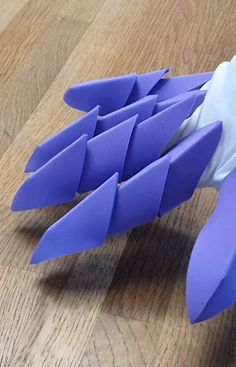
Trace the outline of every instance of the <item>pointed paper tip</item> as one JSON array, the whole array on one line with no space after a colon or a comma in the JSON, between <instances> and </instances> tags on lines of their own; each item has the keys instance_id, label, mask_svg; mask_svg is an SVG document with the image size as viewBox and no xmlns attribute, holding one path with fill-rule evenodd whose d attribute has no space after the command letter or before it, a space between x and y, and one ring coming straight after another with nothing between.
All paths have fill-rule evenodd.
<instances>
[{"instance_id":1,"label":"pointed paper tip","mask_svg":"<svg viewBox=\"0 0 236 367\"><path fill-rule=\"evenodd\" d=\"M130 74L121 76L98 80L94 80L76 85L71 87L65 92L64 97L64 101L70 106L74 108L79 109L83 111L88 111L94 107L99 104L101 107L101 115L105 115L111 112L124 106L132 90L134 84L136 80L137 76L136 74Z\"/></svg>"},{"instance_id":2,"label":"pointed paper tip","mask_svg":"<svg viewBox=\"0 0 236 367\"><path fill-rule=\"evenodd\" d=\"M64 216L52 225L44 234L34 252L31 261L32 264L37 264L49 260L51 260L96 248L102 246L105 240L110 222L116 194L119 176L116 172L104 183L96 190Z\"/></svg>"},{"instance_id":3,"label":"pointed paper tip","mask_svg":"<svg viewBox=\"0 0 236 367\"><path fill-rule=\"evenodd\" d=\"M87 135L84 135L68 147L59 153L25 180L15 195L11 208L14 211L20 211L45 207L73 201L75 198L83 167L85 158L87 139Z\"/></svg>"},{"instance_id":4,"label":"pointed paper tip","mask_svg":"<svg viewBox=\"0 0 236 367\"><path fill-rule=\"evenodd\" d=\"M88 135L88 140L95 136L94 135L97 123L100 107L99 105L93 109L79 118L74 121L58 132L52 136L47 139L39 145L36 148L33 152L26 165L25 173L34 172L45 164L57 154L73 143L77 140L83 135Z\"/></svg>"}]
</instances>

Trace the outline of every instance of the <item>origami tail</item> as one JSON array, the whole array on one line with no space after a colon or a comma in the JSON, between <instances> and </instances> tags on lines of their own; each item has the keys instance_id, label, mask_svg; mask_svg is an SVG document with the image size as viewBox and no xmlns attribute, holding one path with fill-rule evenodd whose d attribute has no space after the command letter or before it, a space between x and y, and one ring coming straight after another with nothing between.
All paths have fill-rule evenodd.
<instances>
[{"instance_id":1,"label":"origami tail","mask_svg":"<svg viewBox=\"0 0 236 367\"><path fill-rule=\"evenodd\" d=\"M195 104L195 95L191 95L183 100L150 117L137 125L137 115L96 136L88 141L84 134L83 136L57 154L27 179L17 193L14 199L12 207L13 210L24 210L36 208L41 208L45 206L58 204L74 200L77 192L81 193L90 191L95 189L115 173L118 172L119 176L119 181L126 180L160 157L165 148L171 140L180 126L189 114ZM97 111L93 111L93 119ZM94 131L94 122L92 125Z\"/></svg>"},{"instance_id":2,"label":"origami tail","mask_svg":"<svg viewBox=\"0 0 236 367\"><path fill-rule=\"evenodd\" d=\"M101 246L105 240L106 236L113 236L139 225L152 221L191 197L204 170L212 156L219 142L222 131L222 122L215 122L191 135L174 148L165 156L153 162L127 181L118 186L119 177L117 173L111 177L89 196L47 230L33 254L32 263L37 263Z\"/></svg>"},{"instance_id":3,"label":"origami tail","mask_svg":"<svg viewBox=\"0 0 236 367\"><path fill-rule=\"evenodd\" d=\"M64 101L70 106L85 111L89 111L98 105L101 105L101 115L105 115L132 103L148 95L158 95L158 101L162 101L173 97L179 94L198 89L204 84L211 79L213 73L211 72L196 74L167 78L163 78L169 71L169 69L165 69L139 75L133 74L100 80L91 81L73 86L67 90L64 96Z\"/></svg>"},{"instance_id":4,"label":"origami tail","mask_svg":"<svg viewBox=\"0 0 236 367\"><path fill-rule=\"evenodd\" d=\"M187 299L189 316L192 323L203 321L212 317L221 312L235 302L236 298L236 244L235 240L236 232L235 220L236 206L236 169L225 178L221 185L219 199L217 208L201 231L194 247L190 260L187 278Z\"/></svg>"}]
</instances>

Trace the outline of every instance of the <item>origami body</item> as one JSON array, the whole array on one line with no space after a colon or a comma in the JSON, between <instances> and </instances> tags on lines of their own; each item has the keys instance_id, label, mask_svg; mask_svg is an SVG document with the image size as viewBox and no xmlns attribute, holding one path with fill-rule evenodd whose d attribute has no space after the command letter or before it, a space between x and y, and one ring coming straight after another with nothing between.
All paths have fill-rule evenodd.
<instances>
[{"instance_id":1,"label":"origami body","mask_svg":"<svg viewBox=\"0 0 236 367\"><path fill-rule=\"evenodd\" d=\"M88 112L83 117L37 147L30 158L26 167L26 172L34 172L24 183L15 196L12 206L12 210L25 210L44 207L74 200L77 194L94 190L91 194L47 230L33 254L32 263L37 263L101 246L107 237L116 235L162 216L191 197L196 187L213 186L220 190L220 197L217 209L199 235L190 260L187 278L187 299L190 318L192 322L202 321L213 316L233 303L236 298L234 275L236 271L233 216L236 205L236 157L235 140L236 126L234 121L236 106L233 99L236 91L236 82L232 75L236 75L236 58L229 63L222 63L214 73L206 73L176 77L165 77L168 69L140 75L133 74L115 78L89 82L70 88L65 94L64 100L71 106Z\"/></svg>"}]
</instances>

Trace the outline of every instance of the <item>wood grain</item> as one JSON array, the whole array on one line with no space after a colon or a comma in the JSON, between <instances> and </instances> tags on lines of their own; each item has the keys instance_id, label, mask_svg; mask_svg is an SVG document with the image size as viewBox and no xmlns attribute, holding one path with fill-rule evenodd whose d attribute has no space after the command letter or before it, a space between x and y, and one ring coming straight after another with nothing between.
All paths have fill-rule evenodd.
<instances>
[{"instance_id":1,"label":"wood grain","mask_svg":"<svg viewBox=\"0 0 236 367\"><path fill-rule=\"evenodd\" d=\"M15 191L24 178L23 170L28 157L35 145L80 115L78 111L68 108L62 101L63 93L69 85L90 79L106 77L134 71L143 72L172 65L176 74L212 70L222 61L234 55L236 9L234 0L171 0L167 2L163 0L65 0L35 0L21 1L9 0L7 10L0 13L0 97L1 105L0 120L0 211L2 219L0 229L0 302L1 318L0 341L0 365L6 367L82 366L189 367L227 367L236 366L235 335L235 307L213 320L196 326L189 325L185 303L185 280L188 262L196 236L215 206L216 193L210 190L198 191L190 201L155 223L141 227L114 240L110 240L100 249L34 267L29 265L32 250L45 230L72 207L75 203L58 207L24 213L11 213L9 207ZM0 0L0 8L5 10L5 2Z\"/></svg>"},{"instance_id":2,"label":"wood grain","mask_svg":"<svg viewBox=\"0 0 236 367\"><path fill-rule=\"evenodd\" d=\"M13 0L6 2L5 0L1 0L0 3L0 10L1 8L0 17L0 32L6 27L21 9L29 0Z\"/></svg>"}]
</instances>

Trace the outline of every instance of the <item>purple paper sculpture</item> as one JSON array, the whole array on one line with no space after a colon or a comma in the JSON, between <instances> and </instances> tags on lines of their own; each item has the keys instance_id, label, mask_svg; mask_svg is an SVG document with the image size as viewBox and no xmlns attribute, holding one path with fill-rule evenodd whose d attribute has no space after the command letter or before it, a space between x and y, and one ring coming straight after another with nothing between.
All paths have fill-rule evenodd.
<instances>
[{"instance_id":1,"label":"purple paper sculpture","mask_svg":"<svg viewBox=\"0 0 236 367\"><path fill-rule=\"evenodd\" d=\"M12 205L12 210L29 210L71 201L80 193L94 191L47 230L37 246L32 258L34 264L102 246L107 237L118 235L139 225L154 221L190 198L197 187L214 186L221 191L217 209L199 235L191 257L187 279L187 298L189 314L191 322L198 322L216 315L234 302L236 298L234 279L236 273L233 217L235 205L236 164L229 141L227 126L235 126L229 117L229 109L234 111L234 100L225 108L219 107L222 100L229 101L228 90L233 69L228 70L225 65L213 72L166 78L169 68L140 75L134 74L83 83L69 88L64 97L65 102L70 106L87 112L82 117L39 145L35 149L26 166L26 172L32 172L15 195ZM222 80L228 79L228 84L222 87ZM229 236L228 242L224 239Z\"/></svg>"}]
</instances>

